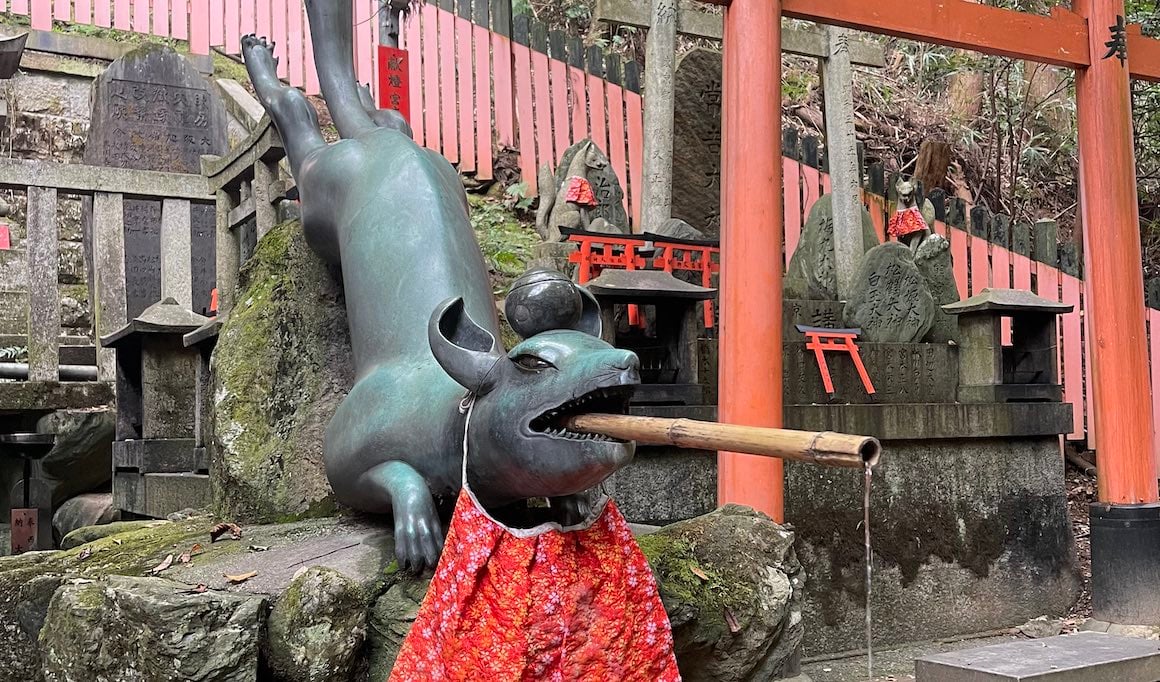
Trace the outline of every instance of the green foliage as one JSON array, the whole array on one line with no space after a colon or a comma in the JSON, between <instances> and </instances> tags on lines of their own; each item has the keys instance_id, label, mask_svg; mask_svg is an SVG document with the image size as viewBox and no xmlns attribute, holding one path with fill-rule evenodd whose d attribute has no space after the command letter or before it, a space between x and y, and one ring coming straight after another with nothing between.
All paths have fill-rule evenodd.
<instances>
[{"instance_id":1,"label":"green foliage","mask_svg":"<svg viewBox=\"0 0 1160 682\"><path fill-rule=\"evenodd\" d=\"M505 204L520 211L526 211L530 209L535 199L535 197L529 195L529 189L526 181L522 181L506 188L504 192L505 200Z\"/></svg>"},{"instance_id":2,"label":"green foliage","mask_svg":"<svg viewBox=\"0 0 1160 682\"><path fill-rule=\"evenodd\" d=\"M498 295L505 291L510 280L523 273L539 238L531 227L525 224L502 202L472 195L470 199L471 207L471 221L482 252L495 277L495 290Z\"/></svg>"},{"instance_id":3,"label":"green foliage","mask_svg":"<svg viewBox=\"0 0 1160 682\"><path fill-rule=\"evenodd\" d=\"M0 348L0 361L7 362L17 362L26 361L28 356L28 348L21 346L8 347Z\"/></svg>"}]
</instances>

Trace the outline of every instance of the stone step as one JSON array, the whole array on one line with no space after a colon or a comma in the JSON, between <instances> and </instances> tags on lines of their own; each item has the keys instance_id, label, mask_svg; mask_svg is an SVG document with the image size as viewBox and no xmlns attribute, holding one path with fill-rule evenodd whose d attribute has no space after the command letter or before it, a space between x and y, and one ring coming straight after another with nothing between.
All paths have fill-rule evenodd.
<instances>
[{"instance_id":1,"label":"stone step","mask_svg":"<svg viewBox=\"0 0 1160 682\"><path fill-rule=\"evenodd\" d=\"M935 655L915 660L916 682L1006 682L1034 680L1038 682L1088 682L1099 680L1122 682L1155 682L1160 679L1160 642L1090 632L1005 643Z\"/></svg>"}]
</instances>

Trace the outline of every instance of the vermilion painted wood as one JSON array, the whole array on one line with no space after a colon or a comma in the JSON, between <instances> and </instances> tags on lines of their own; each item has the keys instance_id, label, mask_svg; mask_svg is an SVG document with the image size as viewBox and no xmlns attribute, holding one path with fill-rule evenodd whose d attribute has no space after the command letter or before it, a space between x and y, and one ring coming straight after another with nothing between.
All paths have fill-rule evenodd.
<instances>
[{"instance_id":1,"label":"vermilion painted wood","mask_svg":"<svg viewBox=\"0 0 1160 682\"><path fill-rule=\"evenodd\" d=\"M272 32L271 15L271 7L272 1L277 4L280 0L255 0L255 17L256 35L274 39ZM279 42L277 46L283 46Z\"/></svg>"},{"instance_id":2,"label":"vermilion painted wood","mask_svg":"<svg viewBox=\"0 0 1160 682\"><path fill-rule=\"evenodd\" d=\"M421 42L422 30L420 25L422 12L411 12L406 16L402 41L402 47L408 51L408 62L410 93L410 106L411 110L410 121L413 133L413 137L417 144L425 147L425 126L423 97L425 92L422 67L423 63L423 52Z\"/></svg>"},{"instance_id":3,"label":"vermilion painted wood","mask_svg":"<svg viewBox=\"0 0 1160 682\"><path fill-rule=\"evenodd\" d=\"M769 255L781 253L782 194L781 127L780 77L781 71L780 0L733 0L725 10L723 43L722 146L722 225L720 293L719 418L724 423L771 427L782 425L782 271L769 265ZM721 451L718 457L718 503L741 503L766 513L779 523L784 517L782 461ZM753 353L752 343L760 338L764 352Z\"/></svg>"},{"instance_id":4,"label":"vermilion painted wood","mask_svg":"<svg viewBox=\"0 0 1160 682\"><path fill-rule=\"evenodd\" d=\"M970 286L971 295L977 294L990 285L990 279L991 269L988 254L989 241L968 234L970 257Z\"/></svg>"},{"instance_id":5,"label":"vermilion painted wood","mask_svg":"<svg viewBox=\"0 0 1160 682\"><path fill-rule=\"evenodd\" d=\"M225 0L211 0L210 7L210 41L212 46L223 47L225 42L224 31L224 26Z\"/></svg>"},{"instance_id":6,"label":"vermilion painted wood","mask_svg":"<svg viewBox=\"0 0 1160 682\"><path fill-rule=\"evenodd\" d=\"M152 32L153 36L166 37L170 36L170 22L179 14L184 17L186 16L188 11L184 5L180 0L174 0L173 4L171 9L169 0L152 0L153 4L152 11Z\"/></svg>"},{"instance_id":7,"label":"vermilion painted wood","mask_svg":"<svg viewBox=\"0 0 1160 682\"><path fill-rule=\"evenodd\" d=\"M587 102L586 81L584 72L573 67L568 67L569 90L572 124L572 141L582 140L588 137L588 119Z\"/></svg>"},{"instance_id":8,"label":"vermilion painted wood","mask_svg":"<svg viewBox=\"0 0 1160 682\"><path fill-rule=\"evenodd\" d=\"M536 150L535 168L545 163L554 164L556 158L553 148L553 137L551 111L551 95L547 55L531 49L532 79L532 103L534 111Z\"/></svg>"},{"instance_id":9,"label":"vermilion painted wood","mask_svg":"<svg viewBox=\"0 0 1160 682\"><path fill-rule=\"evenodd\" d=\"M1064 390L1064 401L1073 404L1073 426L1068 438L1072 440L1081 440L1084 436L1084 420L1085 398L1083 390L1082 359L1083 348L1082 341L1080 302L1081 281L1064 273L1061 277L1062 302L1072 304L1075 310L1061 317L1062 341L1061 354L1063 358Z\"/></svg>"},{"instance_id":10,"label":"vermilion painted wood","mask_svg":"<svg viewBox=\"0 0 1160 682\"><path fill-rule=\"evenodd\" d=\"M483 27L472 25L472 41L474 50L475 70L475 90L476 142L478 150L477 169L477 177L482 180L489 180L493 178L493 137L492 118L493 110L490 77L491 70L490 61L490 33Z\"/></svg>"},{"instance_id":11,"label":"vermilion painted wood","mask_svg":"<svg viewBox=\"0 0 1160 682\"><path fill-rule=\"evenodd\" d=\"M51 31L52 27L52 0L32 0L30 23L33 29L40 30Z\"/></svg>"},{"instance_id":12,"label":"vermilion painted wood","mask_svg":"<svg viewBox=\"0 0 1160 682\"><path fill-rule=\"evenodd\" d=\"M26 16L29 14L29 0L10 0L10 11L15 14Z\"/></svg>"},{"instance_id":13,"label":"vermilion painted wood","mask_svg":"<svg viewBox=\"0 0 1160 682\"><path fill-rule=\"evenodd\" d=\"M870 214L874 229L880 243L886 242L886 215L884 207L884 200L863 190L861 194L864 202ZM940 233L946 236L946 226L941 223L935 223L943 230Z\"/></svg>"},{"instance_id":14,"label":"vermilion painted wood","mask_svg":"<svg viewBox=\"0 0 1160 682\"><path fill-rule=\"evenodd\" d=\"M830 176L825 173L819 173L821 189L820 190L821 194L826 194L830 193L832 188L831 183Z\"/></svg>"},{"instance_id":15,"label":"vermilion painted wood","mask_svg":"<svg viewBox=\"0 0 1160 682\"><path fill-rule=\"evenodd\" d=\"M1148 309L1147 313L1150 332L1149 339L1151 360L1150 365L1150 380L1152 403L1153 424L1160 424L1160 311ZM1152 447L1153 457L1160 468L1160 429L1154 428Z\"/></svg>"},{"instance_id":16,"label":"vermilion painted wood","mask_svg":"<svg viewBox=\"0 0 1160 682\"><path fill-rule=\"evenodd\" d=\"M94 0L93 10L94 24L100 27L110 27L112 24L111 0ZM16 12L17 0L12 0L11 6L13 12ZM26 5L26 0L21 0Z\"/></svg>"},{"instance_id":17,"label":"vermilion painted wood","mask_svg":"<svg viewBox=\"0 0 1160 682\"><path fill-rule=\"evenodd\" d=\"M71 4L70 0L55 0L53 11L53 20L67 22L71 20Z\"/></svg>"},{"instance_id":18,"label":"vermilion painted wood","mask_svg":"<svg viewBox=\"0 0 1160 682\"><path fill-rule=\"evenodd\" d=\"M180 40L190 40L190 35L192 9L191 0L171 0L171 34L173 38ZM215 15L211 6L208 11L207 19L210 33L208 41L208 45L213 45L212 36L213 24L220 24L222 14ZM208 54L208 48L205 53Z\"/></svg>"},{"instance_id":19,"label":"vermilion painted wood","mask_svg":"<svg viewBox=\"0 0 1160 682\"><path fill-rule=\"evenodd\" d=\"M195 54L204 55L209 55L209 0L191 0L191 16L190 35L189 39L191 52Z\"/></svg>"},{"instance_id":20,"label":"vermilion painted wood","mask_svg":"<svg viewBox=\"0 0 1160 682\"><path fill-rule=\"evenodd\" d=\"M1128 52L1131 56L1129 67L1132 77L1141 80L1160 81L1160 41L1142 35L1138 25L1130 25L1128 31Z\"/></svg>"},{"instance_id":21,"label":"vermilion painted wood","mask_svg":"<svg viewBox=\"0 0 1160 682\"><path fill-rule=\"evenodd\" d=\"M514 82L514 96L516 124L518 135L516 146L519 150L521 175L522 179L527 185L531 195L537 194L535 123L533 117L531 56L529 48L511 41L512 71Z\"/></svg>"},{"instance_id":22,"label":"vermilion painted wood","mask_svg":"<svg viewBox=\"0 0 1160 682\"><path fill-rule=\"evenodd\" d=\"M607 108L605 96L605 80L590 74L586 76L586 87L588 95L589 109L589 124L590 138L603 150L608 149L607 132Z\"/></svg>"},{"instance_id":23,"label":"vermilion painted wood","mask_svg":"<svg viewBox=\"0 0 1160 682\"><path fill-rule=\"evenodd\" d=\"M1085 431L1088 442L1098 447L1099 442L1097 433L1100 429L1100 420L1095 416L1097 411L1095 394L1098 388L1095 378L1092 349L1094 336L1097 332L1092 322L1090 289L1087 282L1081 281L1081 305L1083 309L1081 320L1083 339L1082 356L1083 354ZM1141 338L1144 348L1144 356L1145 360L1144 377L1147 377L1147 347L1145 338ZM1150 447L1151 431L1149 431L1148 444L1144 447ZM1149 410L1148 419L1151 415Z\"/></svg>"},{"instance_id":24,"label":"vermilion painted wood","mask_svg":"<svg viewBox=\"0 0 1160 682\"><path fill-rule=\"evenodd\" d=\"M293 36L289 35L286 11L289 0L273 0L268 7L270 14L270 34L276 44L275 54L278 58L278 64L277 71L279 78L288 79L290 71L289 47L290 41L301 41L301 35ZM293 0L296 4L298 0Z\"/></svg>"},{"instance_id":25,"label":"vermilion painted wood","mask_svg":"<svg viewBox=\"0 0 1160 682\"><path fill-rule=\"evenodd\" d=\"M1055 8L1049 17L957 0L917 4L910 0L880 0L870 3L859 0L784 0L783 15L789 17L991 54L1074 68L1087 66L1089 62L1086 23L1077 13ZM1099 41L1106 40L1102 32Z\"/></svg>"},{"instance_id":26,"label":"vermilion painted wood","mask_svg":"<svg viewBox=\"0 0 1160 682\"><path fill-rule=\"evenodd\" d=\"M440 105L442 154L453 164L459 164L459 145L458 126L456 125L457 103L455 72L454 22L455 17L452 13L435 9L436 20L438 28Z\"/></svg>"},{"instance_id":27,"label":"vermilion painted wood","mask_svg":"<svg viewBox=\"0 0 1160 682\"><path fill-rule=\"evenodd\" d=\"M243 0L224 0L224 17L223 34L225 45L225 50L230 54L240 54L240 38L242 34L240 31L240 2ZM117 0L119 3L123 0Z\"/></svg>"},{"instance_id":28,"label":"vermilion painted wood","mask_svg":"<svg viewBox=\"0 0 1160 682\"><path fill-rule=\"evenodd\" d=\"M304 20L302 33L305 37L304 57L305 77L306 84L305 89L307 95L317 95L320 91L319 80L313 54L312 37L309 28L308 22Z\"/></svg>"},{"instance_id":29,"label":"vermilion painted wood","mask_svg":"<svg viewBox=\"0 0 1160 682\"><path fill-rule=\"evenodd\" d=\"M255 0L237 0L240 5L240 21L239 28L241 35L253 34L256 30Z\"/></svg>"},{"instance_id":30,"label":"vermilion painted wood","mask_svg":"<svg viewBox=\"0 0 1160 682\"><path fill-rule=\"evenodd\" d=\"M133 7L132 24L131 28L134 32L146 34L150 33L150 23L149 0L133 0Z\"/></svg>"},{"instance_id":31,"label":"vermilion painted wood","mask_svg":"<svg viewBox=\"0 0 1160 682\"><path fill-rule=\"evenodd\" d=\"M642 97L637 93L625 89L624 93L627 124L628 158L630 183L633 188L641 188L643 165L643 138ZM633 190L631 201L631 218L634 225L640 225L640 216L642 191ZM573 138L578 140L583 138Z\"/></svg>"},{"instance_id":32,"label":"vermilion painted wood","mask_svg":"<svg viewBox=\"0 0 1160 682\"><path fill-rule=\"evenodd\" d=\"M131 30L131 23L132 9L131 0L114 0L113 24L115 29L128 31Z\"/></svg>"},{"instance_id":33,"label":"vermilion painted wood","mask_svg":"<svg viewBox=\"0 0 1160 682\"><path fill-rule=\"evenodd\" d=\"M820 182L819 171L805 163L801 163L799 181L801 188L801 198L804 220L808 219L809 212L814 204L820 196Z\"/></svg>"},{"instance_id":34,"label":"vermilion painted wood","mask_svg":"<svg viewBox=\"0 0 1160 682\"><path fill-rule=\"evenodd\" d=\"M475 100L473 90L474 81L473 74L473 52L471 44L471 23L462 17L455 17L455 38L458 81L459 135L461 146L460 171L472 172L476 171L476 156L477 146L475 136L474 110Z\"/></svg>"},{"instance_id":35,"label":"vermilion painted wood","mask_svg":"<svg viewBox=\"0 0 1160 682\"><path fill-rule=\"evenodd\" d=\"M73 8L76 22L82 24L90 25L93 19L92 12L92 0L75 0ZM0 0L0 11L3 11L6 3Z\"/></svg>"},{"instance_id":36,"label":"vermilion painted wood","mask_svg":"<svg viewBox=\"0 0 1160 682\"><path fill-rule=\"evenodd\" d=\"M559 60L550 58L548 62L551 82L553 131L557 162L571 143L571 126L569 104L570 100L566 64Z\"/></svg>"},{"instance_id":37,"label":"vermilion painted wood","mask_svg":"<svg viewBox=\"0 0 1160 682\"><path fill-rule=\"evenodd\" d=\"M500 148L516 146L516 136L515 99L513 76L512 45L510 39L498 34L491 34L493 67L492 76L494 94L496 141Z\"/></svg>"},{"instance_id":38,"label":"vermilion painted wood","mask_svg":"<svg viewBox=\"0 0 1160 682\"><path fill-rule=\"evenodd\" d=\"M784 235L783 239L785 255L784 261L786 269L798 244L804 222L802 212L800 190L800 164L795 160L788 157L782 157L783 172L782 176L783 194Z\"/></svg>"},{"instance_id":39,"label":"vermilion painted wood","mask_svg":"<svg viewBox=\"0 0 1160 682\"><path fill-rule=\"evenodd\" d=\"M606 95L608 115L610 160L618 178L625 178L623 203L627 214L629 210L629 197L631 193L635 193L641 190L637 187L632 187L629 178L627 162L623 99L623 88L610 84L606 88Z\"/></svg>"},{"instance_id":40,"label":"vermilion painted wood","mask_svg":"<svg viewBox=\"0 0 1160 682\"><path fill-rule=\"evenodd\" d=\"M422 6L422 23L423 77L422 82L424 105L425 146L436 151L442 151L440 130L440 95L438 61L438 25L437 8L429 3Z\"/></svg>"},{"instance_id":41,"label":"vermilion painted wood","mask_svg":"<svg viewBox=\"0 0 1160 682\"><path fill-rule=\"evenodd\" d=\"M1031 290L1031 271L1032 261L1028 258L1016 253L1012 255L1012 260L1014 267L1014 276L1013 287L1017 289L1027 290ZM1049 285L1045 288L1042 278L1045 270L1050 270L1054 272L1054 268L1050 268L1046 266L1042 266L1039 270L1040 289L1047 290L1051 289ZM1055 282L1058 283L1058 276L1055 276ZM1054 300L1059 300L1054 297L1048 297Z\"/></svg>"},{"instance_id":42,"label":"vermilion painted wood","mask_svg":"<svg viewBox=\"0 0 1160 682\"><path fill-rule=\"evenodd\" d=\"M968 282L968 235L963 231L954 227L948 226L949 237L953 271L961 299L967 298L969 289Z\"/></svg>"},{"instance_id":43,"label":"vermilion painted wood","mask_svg":"<svg viewBox=\"0 0 1160 682\"><path fill-rule=\"evenodd\" d=\"M1011 252L999 245L991 245L991 286L995 288L1011 288L1010 260ZM1011 345L1012 324L1010 318L1003 318L1002 323L1002 345Z\"/></svg>"},{"instance_id":44,"label":"vermilion painted wood","mask_svg":"<svg viewBox=\"0 0 1160 682\"><path fill-rule=\"evenodd\" d=\"M372 36L373 26L376 21L375 14L378 5L356 0L354 7L355 26L354 30L356 54L355 61L357 78L360 83L370 85L373 91L375 87L376 75L374 67L374 57L376 50L376 46ZM448 25L447 30L451 35L452 45L454 41L453 25Z\"/></svg>"},{"instance_id":45,"label":"vermilion painted wood","mask_svg":"<svg viewBox=\"0 0 1160 682\"><path fill-rule=\"evenodd\" d=\"M303 3L292 1L287 3L287 31L290 38L287 51L290 83L296 87L303 87L305 83L304 49L303 18Z\"/></svg>"}]
</instances>

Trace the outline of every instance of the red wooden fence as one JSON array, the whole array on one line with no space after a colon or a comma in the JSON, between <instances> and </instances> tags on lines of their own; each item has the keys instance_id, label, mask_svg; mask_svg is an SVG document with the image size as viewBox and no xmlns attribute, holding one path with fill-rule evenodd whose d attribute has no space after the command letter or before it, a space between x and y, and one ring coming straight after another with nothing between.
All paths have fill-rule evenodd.
<instances>
[{"instance_id":1,"label":"red wooden fence","mask_svg":"<svg viewBox=\"0 0 1160 682\"><path fill-rule=\"evenodd\" d=\"M410 54L411 120L417 142L442 153L462 170L485 180L493 177L497 151L515 150L529 194L536 194L536 168L545 163L556 164L569 144L590 137L607 153L625 191L625 204L630 216L639 216L642 148L642 103L638 85L627 71L621 86L620 62L603 57L598 49L582 47L576 39L568 41L515 19L513 31L491 30L504 0L440 0L426 4L408 18L401 41ZM281 77L313 94L319 90L302 0L0 0L0 10L30 16L32 27L49 31L54 20L108 27L189 41L192 52L206 55L212 45L237 54L240 36L251 31L269 35L277 42ZM964 298L988 286L1029 289L1046 298L1074 304L1075 311L1063 317L1060 330L1061 371L1066 400L1075 406L1071 439L1092 438L1091 397L1087 391L1082 279L964 229L939 222L934 229L949 239L959 291ZM786 263L796 244L810 207L829 187L829 176L794 158L786 157L784 167ZM376 88L378 25L376 0L355 0L355 65L360 80ZM1160 311L1148 309L1153 389L1160 387ZM866 194L880 239L885 225L886 203L882 198ZM1155 401L1156 418L1160 424L1160 401ZM1154 450L1160 454L1160 433Z\"/></svg>"}]
</instances>

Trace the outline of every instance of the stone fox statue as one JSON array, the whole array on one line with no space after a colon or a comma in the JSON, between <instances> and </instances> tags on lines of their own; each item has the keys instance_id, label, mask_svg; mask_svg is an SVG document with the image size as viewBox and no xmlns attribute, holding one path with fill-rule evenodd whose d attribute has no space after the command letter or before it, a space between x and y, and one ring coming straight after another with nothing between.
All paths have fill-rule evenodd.
<instances>
[{"instance_id":1,"label":"stone fox statue","mask_svg":"<svg viewBox=\"0 0 1160 682\"><path fill-rule=\"evenodd\" d=\"M616 349L599 339L599 312L590 296L574 328L541 331L506 353L499 344L499 325L485 264L469 221L466 196L455 170L443 157L417 146L399 113L375 110L360 94L352 66L352 0L306 0L321 88L342 140L328 145L320 133L315 110L300 92L278 82L272 44L251 35L242 40L245 62L256 92L281 135L300 194L302 221L308 243L323 259L341 266L355 363L355 384L329 424L325 439L326 472L338 500L358 510L392 514L398 562L419 569L437 563L444 539L434 497L458 493L464 451L469 452L467 476L482 505L499 507L529 498L548 498L551 510L567 519L584 512L581 495L633 458L634 443L566 431L561 424L567 415L581 411L624 411L633 387L639 383L639 362L633 353ZM474 404L466 411L467 395L474 395Z\"/></svg>"}]
</instances>

